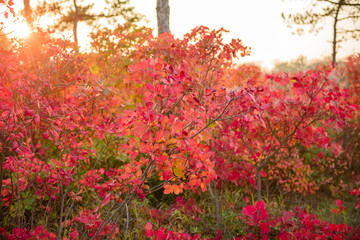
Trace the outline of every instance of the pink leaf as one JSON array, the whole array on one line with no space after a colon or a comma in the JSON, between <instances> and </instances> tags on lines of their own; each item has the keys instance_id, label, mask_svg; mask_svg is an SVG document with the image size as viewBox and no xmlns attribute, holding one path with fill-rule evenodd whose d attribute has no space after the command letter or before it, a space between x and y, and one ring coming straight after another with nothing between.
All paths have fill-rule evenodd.
<instances>
[{"instance_id":1,"label":"pink leaf","mask_svg":"<svg viewBox=\"0 0 360 240\"><path fill-rule=\"evenodd\" d=\"M153 226L152 225L149 221L145 226L145 230L151 230Z\"/></svg>"},{"instance_id":2,"label":"pink leaf","mask_svg":"<svg viewBox=\"0 0 360 240\"><path fill-rule=\"evenodd\" d=\"M149 237L153 236L154 232L153 230L152 232L152 227L153 227L151 223L149 221L145 226L145 234L148 238Z\"/></svg>"},{"instance_id":3,"label":"pink leaf","mask_svg":"<svg viewBox=\"0 0 360 240\"><path fill-rule=\"evenodd\" d=\"M109 203L111 195L111 193L108 193L104 199L101 205L102 206L107 205Z\"/></svg>"},{"instance_id":4,"label":"pink leaf","mask_svg":"<svg viewBox=\"0 0 360 240\"><path fill-rule=\"evenodd\" d=\"M35 114L34 119L35 123L38 124L40 123L40 116L37 114Z\"/></svg>"}]
</instances>

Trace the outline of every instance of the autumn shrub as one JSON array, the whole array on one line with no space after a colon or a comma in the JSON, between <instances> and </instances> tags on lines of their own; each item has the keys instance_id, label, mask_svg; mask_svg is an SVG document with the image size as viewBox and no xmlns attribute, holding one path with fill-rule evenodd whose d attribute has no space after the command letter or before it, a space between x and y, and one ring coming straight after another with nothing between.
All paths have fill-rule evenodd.
<instances>
[{"instance_id":1,"label":"autumn shrub","mask_svg":"<svg viewBox=\"0 0 360 240\"><path fill-rule=\"evenodd\" d=\"M82 80L80 73L83 69L81 59L74 60L76 54L67 42L51 38L48 33L38 30L28 42L17 42L18 46L14 51L1 51L3 61L1 65L1 160L1 217L2 225L18 236L22 234L32 237L39 236L57 229L58 219L67 221L71 216L69 208L64 214L65 196L72 206L77 206L82 197L77 195L85 190L79 187L79 179L89 170L94 167L97 146L93 144L93 137L102 136L100 123L105 119L99 114L109 107L109 102L105 105L103 101L113 100L109 95L107 99L96 91L99 87L95 81L91 84ZM40 54L33 54L41 48ZM11 234L6 236L11 239Z\"/></svg>"},{"instance_id":2,"label":"autumn shrub","mask_svg":"<svg viewBox=\"0 0 360 240\"><path fill-rule=\"evenodd\" d=\"M54 40L45 33L39 30L34 41L20 42L15 51L2 51L2 59L7 59L6 64L2 66L1 99L2 155L1 165L2 221L6 230L3 234L10 238L24 234L24 238L40 237L49 232L49 237L82 238L87 237L95 239L118 234L118 223L124 212L125 207L135 198L144 199L145 195L157 188L165 188L165 194L173 193L178 194L185 189L201 189L205 191L207 182L215 176L212 165L211 154L204 138L210 139L207 127L223 116L231 103L245 104L249 101L239 98L246 95L248 91L243 91L228 97L225 89L212 90L203 88L198 82L181 69L181 64L172 66L155 59L142 59L129 68L128 78L138 83L134 92L141 101L129 108L125 105L129 103L120 98L121 90L98 78L99 73L87 65L88 57L79 55L64 41ZM121 159L120 163L110 164L102 158L108 147ZM158 186L148 186L148 180L153 176L158 176L162 183ZM41 50L42 54L32 56L32 52ZM112 148L116 142L118 148ZM206 119L206 114L213 120ZM103 168L104 160L107 166Z\"/></svg>"}]
</instances>

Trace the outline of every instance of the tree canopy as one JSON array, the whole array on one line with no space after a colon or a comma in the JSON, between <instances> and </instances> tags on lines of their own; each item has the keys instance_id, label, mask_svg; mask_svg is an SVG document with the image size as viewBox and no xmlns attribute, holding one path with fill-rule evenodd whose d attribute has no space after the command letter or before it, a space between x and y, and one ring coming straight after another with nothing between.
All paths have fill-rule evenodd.
<instances>
[{"instance_id":1,"label":"tree canopy","mask_svg":"<svg viewBox=\"0 0 360 240\"><path fill-rule=\"evenodd\" d=\"M322 29L322 25L320 23L328 19L333 20L332 53L332 60L334 64L336 61L336 55L340 42L352 37L358 41L360 37L360 0L317 0L312 3L312 7L304 12L286 15L282 12L282 16L285 21L291 24L299 25L297 32L301 35L304 31L303 26L306 25L311 26L310 31L318 32Z\"/></svg>"},{"instance_id":2,"label":"tree canopy","mask_svg":"<svg viewBox=\"0 0 360 240\"><path fill-rule=\"evenodd\" d=\"M72 30L74 35L74 42L78 44L77 33L77 27L79 22L84 22L89 25L94 25L98 19L103 18L113 22L119 22L119 18L125 21L136 22L140 20L143 16L140 14L135 12L133 7L129 5L130 0L106 0L104 9L101 11L94 10L95 3L81 0L45 0L37 6L35 14L39 16L50 15L55 19L53 27L62 31L67 30Z\"/></svg>"}]
</instances>

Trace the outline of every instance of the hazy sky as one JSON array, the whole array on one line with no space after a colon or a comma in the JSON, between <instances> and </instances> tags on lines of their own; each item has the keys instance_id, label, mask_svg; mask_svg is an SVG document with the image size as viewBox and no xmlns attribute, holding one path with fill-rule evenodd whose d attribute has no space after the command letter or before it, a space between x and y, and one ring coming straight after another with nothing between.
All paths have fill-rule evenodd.
<instances>
[{"instance_id":1,"label":"hazy sky","mask_svg":"<svg viewBox=\"0 0 360 240\"><path fill-rule=\"evenodd\" d=\"M324 25L324 29L317 34L307 32L301 36L291 34L294 30L287 27L281 17L281 13L302 12L311 7L312 0L196 0L170 0L170 30L176 37L180 37L195 27L201 25L205 25L212 29L218 29L222 27L230 31L229 33L224 36L227 41L233 38L240 38L246 46L252 47L252 54L248 57L243 58L238 62L256 62L271 69L275 60L288 61L294 59L301 55L307 56L308 60L315 59L320 59L331 55L332 21ZM143 23L149 27L154 28L155 36L157 32L156 13L156 0L131 0L131 4L134 6L136 11L145 15L149 22ZM349 41L342 44L342 48L338 51L338 59L360 51L360 42ZM85 37L88 33L88 28L83 25L79 29L80 44L86 42ZM103 3L103 0L95 0L96 5L95 8L99 9ZM22 8L22 0L14 0L17 7ZM37 0L31 0L32 4Z\"/></svg>"},{"instance_id":2,"label":"hazy sky","mask_svg":"<svg viewBox=\"0 0 360 240\"><path fill-rule=\"evenodd\" d=\"M227 39L236 38L243 40L244 44L252 48L252 56L241 59L241 62L255 61L260 63L266 67L271 68L275 60L282 60L286 61L297 58L300 54L306 56L309 60L323 58L331 55L332 22L330 20L324 27L324 29L317 34L307 32L301 36L291 34L294 30L288 28L281 17L282 12L287 13L305 10L311 7L312 0L222 0L170 0L170 30L176 37L180 37L196 26L203 25L216 29L223 27L230 31L226 36ZM147 25L154 28L156 34L156 0L132 0L131 2L137 11L144 14L150 22ZM350 41L345 43L338 53L338 58L344 57L356 52L360 52L360 42Z\"/></svg>"}]
</instances>

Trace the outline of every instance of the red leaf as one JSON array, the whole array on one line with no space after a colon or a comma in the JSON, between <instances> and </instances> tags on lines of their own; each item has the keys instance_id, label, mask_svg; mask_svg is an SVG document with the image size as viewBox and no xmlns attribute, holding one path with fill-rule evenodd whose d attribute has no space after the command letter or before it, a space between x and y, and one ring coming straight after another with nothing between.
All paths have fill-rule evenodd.
<instances>
[{"instance_id":1,"label":"red leaf","mask_svg":"<svg viewBox=\"0 0 360 240\"><path fill-rule=\"evenodd\" d=\"M43 180L38 174L36 179L37 183L42 184L43 184Z\"/></svg>"},{"instance_id":2,"label":"red leaf","mask_svg":"<svg viewBox=\"0 0 360 240\"><path fill-rule=\"evenodd\" d=\"M42 132L42 136L44 139L48 139L49 138L49 134L48 130L46 131L43 133Z\"/></svg>"},{"instance_id":3,"label":"red leaf","mask_svg":"<svg viewBox=\"0 0 360 240\"><path fill-rule=\"evenodd\" d=\"M56 141L57 140L59 139L59 135L57 131L53 130L51 130L52 133Z\"/></svg>"},{"instance_id":4,"label":"red leaf","mask_svg":"<svg viewBox=\"0 0 360 240\"><path fill-rule=\"evenodd\" d=\"M302 86L300 83L296 82L292 85L296 88L301 88Z\"/></svg>"},{"instance_id":5,"label":"red leaf","mask_svg":"<svg viewBox=\"0 0 360 240\"><path fill-rule=\"evenodd\" d=\"M283 223L289 223L292 219L294 214L292 213L294 212L286 211L283 213L282 221L283 219Z\"/></svg>"},{"instance_id":6,"label":"red leaf","mask_svg":"<svg viewBox=\"0 0 360 240\"><path fill-rule=\"evenodd\" d=\"M13 150L16 150L19 146L19 144L15 141L14 140L12 146L13 144Z\"/></svg>"},{"instance_id":7,"label":"red leaf","mask_svg":"<svg viewBox=\"0 0 360 240\"><path fill-rule=\"evenodd\" d=\"M340 200L336 200L336 206L341 207L339 206L343 206L343 202Z\"/></svg>"},{"instance_id":8,"label":"red leaf","mask_svg":"<svg viewBox=\"0 0 360 240\"><path fill-rule=\"evenodd\" d=\"M359 106L355 104L353 104L349 107L352 108L354 110L359 110Z\"/></svg>"},{"instance_id":9,"label":"red leaf","mask_svg":"<svg viewBox=\"0 0 360 240\"><path fill-rule=\"evenodd\" d=\"M255 206L257 210L265 209L266 207L265 203L261 200L257 202Z\"/></svg>"},{"instance_id":10,"label":"red leaf","mask_svg":"<svg viewBox=\"0 0 360 240\"><path fill-rule=\"evenodd\" d=\"M281 82L282 80L280 77L276 76L276 78L275 76L273 80L276 82Z\"/></svg>"},{"instance_id":11,"label":"red leaf","mask_svg":"<svg viewBox=\"0 0 360 240\"><path fill-rule=\"evenodd\" d=\"M78 231L74 230L76 231L71 232L70 235L71 239L77 239L77 238L79 235Z\"/></svg>"},{"instance_id":12,"label":"red leaf","mask_svg":"<svg viewBox=\"0 0 360 240\"><path fill-rule=\"evenodd\" d=\"M164 135L164 131L162 130L160 130L156 132L155 135L155 141L157 142L161 142L159 141L163 140Z\"/></svg>"},{"instance_id":13,"label":"red leaf","mask_svg":"<svg viewBox=\"0 0 360 240\"><path fill-rule=\"evenodd\" d=\"M44 228L44 226L40 225L39 226L35 228L34 233L36 234L40 234L41 232Z\"/></svg>"},{"instance_id":14,"label":"red leaf","mask_svg":"<svg viewBox=\"0 0 360 240\"><path fill-rule=\"evenodd\" d=\"M268 214L266 209L260 209L259 211L258 209L258 214L257 218L260 220L266 220L268 218Z\"/></svg>"},{"instance_id":15,"label":"red leaf","mask_svg":"<svg viewBox=\"0 0 360 240\"><path fill-rule=\"evenodd\" d=\"M146 107L151 107L153 104L153 102L147 102L145 103Z\"/></svg>"},{"instance_id":16,"label":"red leaf","mask_svg":"<svg viewBox=\"0 0 360 240\"><path fill-rule=\"evenodd\" d=\"M91 217L85 215L81 215L83 216L78 217L77 220L82 223L87 224L89 224L91 221Z\"/></svg>"},{"instance_id":17,"label":"red leaf","mask_svg":"<svg viewBox=\"0 0 360 240\"><path fill-rule=\"evenodd\" d=\"M247 216L251 216L255 214L256 214L256 209L251 205L249 205L245 207L242 209L242 214L246 215Z\"/></svg>"},{"instance_id":18,"label":"red leaf","mask_svg":"<svg viewBox=\"0 0 360 240\"><path fill-rule=\"evenodd\" d=\"M323 152L319 152L318 157L320 159L323 157L324 153Z\"/></svg>"},{"instance_id":19,"label":"red leaf","mask_svg":"<svg viewBox=\"0 0 360 240\"><path fill-rule=\"evenodd\" d=\"M268 234L270 231L269 224L264 222L260 224L260 233L263 234Z\"/></svg>"},{"instance_id":20,"label":"red leaf","mask_svg":"<svg viewBox=\"0 0 360 240\"><path fill-rule=\"evenodd\" d=\"M34 112L33 110L25 109L25 116L31 116L35 113Z\"/></svg>"},{"instance_id":21,"label":"red leaf","mask_svg":"<svg viewBox=\"0 0 360 240\"><path fill-rule=\"evenodd\" d=\"M148 83L146 83L146 85L147 89L153 92L154 90L154 86L152 84Z\"/></svg>"},{"instance_id":22,"label":"red leaf","mask_svg":"<svg viewBox=\"0 0 360 240\"><path fill-rule=\"evenodd\" d=\"M4 100L7 100L12 97L12 92L7 88L2 88L0 89L1 95L0 93L0 98ZM7 12L5 12L5 16L7 19Z\"/></svg>"}]
</instances>

